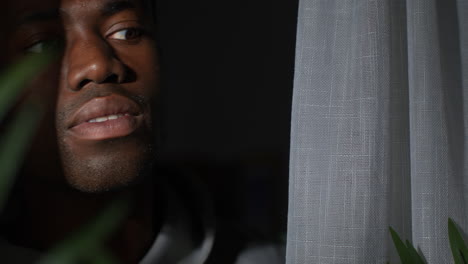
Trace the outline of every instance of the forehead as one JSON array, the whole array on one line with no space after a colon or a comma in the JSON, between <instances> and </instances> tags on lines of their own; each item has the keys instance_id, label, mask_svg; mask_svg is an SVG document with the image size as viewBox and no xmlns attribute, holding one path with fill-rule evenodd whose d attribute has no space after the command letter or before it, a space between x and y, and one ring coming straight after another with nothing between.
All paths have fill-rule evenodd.
<instances>
[{"instance_id":1,"label":"forehead","mask_svg":"<svg viewBox=\"0 0 468 264\"><path fill-rule=\"evenodd\" d=\"M63 18L71 18L76 17L85 18L82 16L110 15L114 12L120 11L121 9L141 7L139 0L39 0L7 0L7 8L3 9L1 16L11 23L19 23L31 17L36 18L38 17L43 18L48 16L59 15Z\"/></svg>"},{"instance_id":2,"label":"forehead","mask_svg":"<svg viewBox=\"0 0 468 264\"><path fill-rule=\"evenodd\" d=\"M60 6L60 0L43 0L39 1L31 0L6 0L6 8L2 9L0 16L1 17L5 18L9 27L19 24L23 20L29 16L39 11L44 12L44 11L57 10Z\"/></svg>"},{"instance_id":3,"label":"forehead","mask_svg":"<svg viewBox=\"0 0 468 264\"><path fill-rule=\"evenodd\" d=\"M61 2L61 0L39 0L41 1L33 0L7 0L6 3L6 8L2 10L2 14L3 13L7 15L21 15L21 14L30 12L36 10L55 8L59 7Z\"/></svg>"},{"instance_id":4,"label":"forehead","mask_svg":"<svg viewBox=\"0 0 468 264\"><path fill-rule=\"evenodd\" d=\"M132 0L62 0L60 4L59 10L63 18L69 18L78 17L82 19L88 16L104 16L108 17L120 11L128 9L136 9L139 5L140 1Z\"/></svg>"}]
</instances>

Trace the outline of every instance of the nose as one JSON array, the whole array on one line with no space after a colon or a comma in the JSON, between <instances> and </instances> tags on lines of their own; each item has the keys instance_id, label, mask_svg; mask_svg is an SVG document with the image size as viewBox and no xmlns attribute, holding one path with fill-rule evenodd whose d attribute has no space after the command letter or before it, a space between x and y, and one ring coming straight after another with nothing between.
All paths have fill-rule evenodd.
<instances>
[{"instance_id":1,"label":"nose","mask_svg":"<svg viewBox=\"0 0 468 264\"><path fill-rule=\"evenodd\" d=\"M82 89L89 83L101 84L104 83L122 83L126 78L126 67L116 56L111 46L103 40L98 37L89 39L85 40L75 40L68 48L64 63L68 64L67 80L69 88L75 91Z\"/></svg>"}]
</instances>

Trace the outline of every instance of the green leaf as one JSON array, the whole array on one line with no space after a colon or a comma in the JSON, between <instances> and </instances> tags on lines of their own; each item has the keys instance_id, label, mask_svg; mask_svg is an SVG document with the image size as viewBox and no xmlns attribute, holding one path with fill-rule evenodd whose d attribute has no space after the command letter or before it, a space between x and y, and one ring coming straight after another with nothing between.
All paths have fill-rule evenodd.
<instances>
[{"instance_id":1,"label":"green leaf","mask_svg":"<svg viewBox=\"0 0 468 264\"><path fill-rule=\"evenodd\" d=\"M455 263L456 264L467 264L468 250L464 241L459 231L454 222L450 217L448 220L448 229L449 239L450 245Z\"/></svg>"},{"instance_id":2,"label":"green leaf","mask_svg":"<svg viewBox=\"0 0 468 264\"><path fill-rule=\"evenodd\" d=\"M398 235L393 229L394 228L389 227L392 239L394 243L400 258L402 264L413 264L411 254L409 250L405 245Z\"/></svg>"},{"instance_id":3,"label":"green leaf","mask_svg":"<svg viewBox=\"0 0 468 264\"><path fill-rule=\"evenodd\" d=\"M55 58L55 52L45 52L42 53L30 55L15 64L0 75L0 120L3 120L6 114L16 102L28 81L34 77L49 63Z\"/></svg>"},{"instance_id":4,"label":"green leaf","mask_svg":"<svg viewBox=\"0 0 468 264\"><path fill-rule=\"evenodd\" d=\"M0 139L0 210L2 209L8 196L8 194L14 181L15 176L19 168L25 152L30 142L42 114L42 109L38 106L34 105L27 101L20 109L15 119L9 127L7 127L5 132Z\"/></svg>"},{"instance_id":5,"label":"green leaf","mask_svg":"<svg viewBox=\"0 0 468 264\"><path fill-rule=\"evenodd\" d=\"M407 240L406 241L407 248L410 254L412 261L412 263L417 264L425 264L425 261L423 259L419 254L412 244Z\"/></svg>"},{"instance_id":6,"label":"green leaf","mask_svg":"<svg viewBox=\"0 0 468 264\"><path fill-rule=\"evenodd\" d=\"M119 263L116 258L111 255L105 250L104 249L100 249L100 250L95 251L90 258L90 259L89 263L94 264L114 264Z\"/></svg>"},{"instance_id":7,"label":"green leaf","mask_svg":"<svg viewBox=\"0 0 468 264\"><path fill-rule=\"evenodd\" d=\"M24 104L17 114L16 119L11 121L10 127L6 127L1 139L0 140L0 210L3 208L14 180L15 175L22 160L25 151L28 146L39 120L42 110L32 105ZM0 124L7 113L16 102L18 97L21 93L23 86L53 59L54 51L41 54L33 55L26 57L4 72L0 76Z\"/></svg>"},{"instance_id":8,"label":"green leaf","mask_svg":"<svg viewBox=\"0 0 468 264\"><path fill-rule=\"evenodd\" d=\"M89 257L90 254L94 254L96 248L101 248L102 243L118 225L127 214L128 208L128 199L117 200L117 201L110 205L107 209L100 213L98 217L69 239L59 244L56 248L52 250L37 263L42 264L65 264L74 263L78 260ZM92 257L101 257L100 261L104 261L103 263L108 263L104 260L109 259L109 257L103 257L101 251L100 254Z\"/></svg>"}]
</instances>

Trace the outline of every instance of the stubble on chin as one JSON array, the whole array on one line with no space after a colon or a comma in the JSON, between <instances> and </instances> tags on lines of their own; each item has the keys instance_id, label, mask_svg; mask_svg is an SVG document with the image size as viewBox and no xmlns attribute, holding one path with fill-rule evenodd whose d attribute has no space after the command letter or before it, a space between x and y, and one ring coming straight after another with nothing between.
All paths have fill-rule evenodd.
<instances>
[{"instance_id":1,"label":"stubble on chin","mask_svg":"<svg viewBox=\"0 0 468 264\"><path fill-rule=\"evenodd\" d=\"M117 151L113 152L105 152L98 154L80 157L72 152L65 146L60 146L62 163L65 179L69 186L82 192L91 193L99 193L118 190L132 185L140 181L143 176L143 172L147 170L151 164L152 148L152 144L146 144L129 153L121 152Z\"/></svg>"}]
</instances>

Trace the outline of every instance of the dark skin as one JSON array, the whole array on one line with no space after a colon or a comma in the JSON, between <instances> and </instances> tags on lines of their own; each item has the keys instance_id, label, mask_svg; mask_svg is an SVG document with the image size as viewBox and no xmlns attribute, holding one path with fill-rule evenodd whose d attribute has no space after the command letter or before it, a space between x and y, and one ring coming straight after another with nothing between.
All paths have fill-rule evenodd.
<instances>
[{"instance_id":1,"label":"dark skin","mask_svg":"<svg viewBox=\"0 0 468 264\"><path fill-rule=\"evenodd\" d=\"M27 93L46 106L46 114L26 161L20 182L20 190L16 196L22 207L14 224L10 229L9 239L18 245L42 250L46 250L57 244L95 216L118 197L131 197L134 204L129 215L114 233L108 243L108 248L124 263L137 263L150 247L159 228L160 216L153 201L156 195L152 179L141 176L143 171L150 163L153 147L152 133L154 133L153 99L157 96L159 75L158 55L154 38L151 32L151 19L145 14L140 1L98 0L8 0L8 21L16 21L4 31L9 40L2 56L7 58L1 62L12 62L26 53L42 52L49 40L63 42L62 56L42 74L32 81Z\"/></svg>"}]
</instances>

